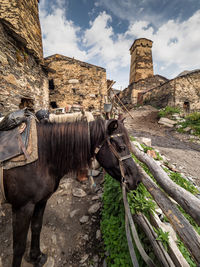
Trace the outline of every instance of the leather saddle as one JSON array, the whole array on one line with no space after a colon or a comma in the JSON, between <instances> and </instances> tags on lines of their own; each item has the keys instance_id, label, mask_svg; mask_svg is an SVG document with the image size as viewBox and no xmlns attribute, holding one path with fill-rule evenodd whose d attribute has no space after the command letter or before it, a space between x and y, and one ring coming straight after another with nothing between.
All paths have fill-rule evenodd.
<instances>
[{"instance_id":1,"label":"leather saddle","mask_svg":"<svg viewBox=\"0 0 200 267\"><path fill-rule=\"evenodd\" d=\"M0 162L3 162L13 158L22 154L24 154L27 159L28 156L26 152L26 151L28 144L30 129L30 118L26 118L26 121L21 123L20 125L12 129L4 131L0 130Z\"/></svg>"}]
</instances>

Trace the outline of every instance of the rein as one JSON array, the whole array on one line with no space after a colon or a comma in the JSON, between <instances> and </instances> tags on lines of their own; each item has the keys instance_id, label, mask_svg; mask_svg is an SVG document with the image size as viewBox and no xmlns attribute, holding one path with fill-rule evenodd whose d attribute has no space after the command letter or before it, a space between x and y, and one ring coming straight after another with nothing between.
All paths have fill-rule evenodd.
<instances>
[{"instance_id":1,"label":"rein","mask_svg":"<svg viewBox=\"0 0 200 267\"><path fill-rule=\"evenodd\" d=\"M120 170L122 178L121 181L121 183L126 185L127 183L125 176L124 166L123 161L132 157L131 154L126 155L124 156L120 156L120 155L113 146L110 141L110 139L117 137L120 137L124 135L123 133L119 133L121 134L116 134L109 136L106 137L101 144L97 147L96 147L94 152L95 156L96 158L96 156L106 142L107 142L109 147L111 151L115 156L118 159L119 163Z\"/></svg>"}]
</instances>

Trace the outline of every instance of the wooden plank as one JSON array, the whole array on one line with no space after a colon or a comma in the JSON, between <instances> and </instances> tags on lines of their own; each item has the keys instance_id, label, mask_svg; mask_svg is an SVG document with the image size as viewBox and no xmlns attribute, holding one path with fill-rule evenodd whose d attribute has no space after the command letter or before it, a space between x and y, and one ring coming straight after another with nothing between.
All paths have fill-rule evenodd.
<instances>
[{"instance_id":1,"label":"wooden plank","mask_svg":"<svg viewBox=\"0 0 200 267\"><path fill-rule=\"evenodd\" d=\"M157 236L157 235L153 229L153 228L149 222L145 217L143 214L135 214L134 216L133 214L133 219L139 226L143 228L143 230L145 233L151 244L155 254L156 255L159 262L165 267L175 267L175 266L172 260L165 249L164 248L161 242L162 241L156 240Z\"/></svg>"},{"instance_id":2,"label":"wooden plank","mask_svg":"<svg viewBox=\"0 0 200 267\"><path fill-rule=\"evenodd\" d=\"M150 157L145 153L141 151L136 147L132 144L131 148L133 153L139 160L147 165L150 171L151 172L158 183L166 193L174 199L195 221L200 227L200 199L199 199L189 192L172 181L167 174L157 163L154 159Z\"/></svg>"},{"instance_id":3,"label":"wooden plank","mask_svg":"<svg viewBox=\"0 0 200 267\"><path fill-rule=\"evenodd\" d=\"M168 247L169 245L169 250L168 252L172 259L175 264L176 267L189 267L189 265L183 256L176 244L177 238L176 234L172 227L169 223L163 223L160 219L157 214L155 214L155 213L151 215L151 222L153 226L157 228L161 228L164 232L168 232L169 234L169 242Z\"/></svg>"},{"instance_id":4,"label":"wooden plank","mask_svg":"<svg viewBox=\"0 0 200 267\"><path fill-rule=\"evenodd\" d=\"M185 245L188 249L194 259L196 263L200 264L200 237L197 232L196 232L192 226L179 210L177 207L168 197L155 183L139 165L137 163L139 173L141 177L142 181L144 185L153 197L156 202L166 216L170 222L173 228L179 236Z\"/></svg>"}]
</instances>

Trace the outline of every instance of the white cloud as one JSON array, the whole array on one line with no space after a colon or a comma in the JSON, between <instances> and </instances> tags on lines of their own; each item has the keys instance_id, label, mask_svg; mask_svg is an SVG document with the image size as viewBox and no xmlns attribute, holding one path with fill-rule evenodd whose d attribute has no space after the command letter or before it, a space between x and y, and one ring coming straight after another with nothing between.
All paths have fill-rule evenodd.
<instances>
[{"instance_id":1,"label":"white cloud","mask_svg":"<svg viewBox=\"0 0 200 267\"><path fill-rule=\"evenodd\" d=\"M119 89L120 87L125 88L128 84L129 74L130 56L129 49L134 39L131 35L131 38L128 38L128 34L121 34L115 35L113 29L109 24L112 22L112 18L105 12L101 12L96 19L92 22L90 22L90 28L85 31L84 39L84 43L88 49L88 59L94 62L97 60L98 64L106 68L107 72L107 77L116 81L115 87Z\"/></svg>"},{"instance_id":2,"label":"white cloud","mask_svg":"<svg viewBox=\"0 0 200 267\"><path fill-rule=\"evenodd\" d=\"M183 21L190 17L194 12L200 8L200 4L199 0L168 0L122 0L124 1L118 0L95 0L95 6L104 8L109 11L117 17L121 19L126 20L130 22L135 22L142 19L146 21L150 21L156 28L159 27L168 20L175 18Z\"/></svg>"},{"instance_id":3,"label":"white cloud","mask_svg":"<svg viewBox=\"0 0 200 267\"><path fill-rule=\"evenodd\" d=\"M91 48L88 51L88 55L90 59L95 57L99 59L102 64L105 64L109 78L119 81L122 77L127 80L127 84L123 83L124 87L128 85L128 80L130 61L129 49L133 41L138 38L150 38L153 42L153 56L155 73L171 78L176 76L177 74L186 69L190 70L195 69L200 67L200 55L199 51L200 37L199 31L200 25L200 10L187 20L182 22L173 20L169 20L155 31L148 21L138 21L129 25L128 29L124 34L116 35L115 36L113 28L108 25L112 22L112 18L105 12L101 13L93 22L90 22L91 27L85 32L85 36L84 43ZM124 67L123 72L120 68Z\"/></svg>"},{"instance_id":4,"label":"white cloud","mask_svg":"<svg viewBox=\"0 0 200 267\"><path fill-rule=\"evenodd\" d=\"M200 9L192 16L187 20L182 22L170 20L164 24L154 33L153 28L148 27L148 22L140 21L130 25L126 35L130 37L137 38L144 37L153 40L153 58L155 62L159 62L159 66L162 66L161 72L163 69L171 77L175 76L179 72L185 69L194 69L200 67L200 56L199 49L200 37L199 33L200 23ZM176 68L176 73L173 73L175 66ZM170 71L170 67L172 68Z\"/></svg>"},{"instance_id":5,"label":"white cloud","mask_svg":"<svg viewBox=\"0 0 200 267\"><path fill-rule=\"evenodd\" d=\"M56 53L71 57L75 57L76 59L85 60L86 58L86 52L80 49L78 43L80 39L79 36L80 32L80 28L74 24L71 20L67 20L65 16L65 10L63 7L62 10L59 6L63 5L63 0L59 0L58 3L59 4L57 8L54 8L52 13L47 14L45 7L45 0L40 2L40 19L43 37L44 56L48 56Z\"/></svg>"},{"instance_id":6,"label":"white cloud","mask_svg":"<svg viewBox=\"0 0 200 267\"><path fill-rule=\"evenodd\" d=\"M89 60L94 60L94 58L102 65L107 69L108 78L113 79L119 77L119 73L118 70L124 67L127 67L130 59L129 52L130 43L128 42L122 34L114 35L113 28L109 24L112 20L111 16L110 16L105 12L103 12L98 15L94 21L90 22L90 28L85 31L84 39L84 43L88 48L88 56ZM127 76L126 79L127 81ZM123 84L125 87L124 83Z\"/></svg>"},{"instance_id":7,"label":"white cloud","mask_svg":"<svg viewBox=\"0 0 200 267\"><path fill-rule=\"evenodd\" d=\"M56 3L59 8L63 7L65 2L65 0L57 0L57 3Z\"/></svg>"},{"instance_id":8,"label":"white cloud","mask_svg":"<svg viewBox=\"0 0 200 267\"><path fill-rule=\"evenodd\" d=\"M119 89L120 87L124 88L128 85L130 62L130 58L129 49L135 39L140 38L148 38L153 40L153 56L155 73L168 77L173 77L182 71L187 69L190 70L200 68L200 55L199 51L200 37L199 31L200 25L200 9L188 19L182 22L174 20L170 20L160 25L156 31L151 25L149 20L139 20L130 24L126 32L116 35L112 26L112 17L104 11L100 13L93 21L90 21L89 27L85 31L66 18L66 10L62 7L65 0L59 0L59 6L55 5L52 13L47 14L45 7L46 0L41 0L40 5L40 18L42 27L45 56L58 53L97 65L106 68L107 72L107 77L116 81L115 87ZM131 1L127 0L123 5L129 5ZM98 1L95 5L98 6Z\"/></svg>"}]
</instances>

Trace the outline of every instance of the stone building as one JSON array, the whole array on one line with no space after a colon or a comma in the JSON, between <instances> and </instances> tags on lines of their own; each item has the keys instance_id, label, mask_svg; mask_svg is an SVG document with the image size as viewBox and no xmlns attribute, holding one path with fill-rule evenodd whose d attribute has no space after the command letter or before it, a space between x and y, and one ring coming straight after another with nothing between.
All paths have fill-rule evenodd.
<instances>
[{"instance_id":1,"label":"stone building","mask_svg":"<svg viewBox=\"0 0 200 267\"><path fill-rule=\"evenodd\" d=\"M82 105L85 109L102 110L103 104L106 100L107 93L106 70L100 67L67 57L60 55L54 55L49 57L44 60L43 55L42 41L41 32L38 9L38 4L39 0L1 0L0 7L0 113L4 114L21 108L28 107L36 111L40 109L46 109L75 104Z\"/></svg>"},{"instance_id":2,"label":"stone building","mask_svg":"<svg viewBox=\"0 0 200 267\"><path fill-rule=\"evenodd\" d=\"M129 85L130 85L139 81L140 80L153 77L154 73L153 72L152 51L151 49L152 47L152 41L148 39L144 38L140 38L140 39L135 40L130 49L131 58L130 73Z\"/></svg>"},{"instance_id":3,"label":"stone building","mask_svg":"<svg viewBox=\"0 0 200 267\"><path fill-rule=\"evenodd\" d=\"M142 104L143 102L143 94L148 90L150 90L158 86L159 86L167 81L168 81L168 79L162 76L158 75L154 75L153 77L148 78L139 80L138 82L130 84L128 87L121 92L120 93L120 98L123 103L123 104L133 106L133 105Z\"/></svg>"},{"instance_id":4,"label":"stone building","mask_svg":"<svg viewBox=\"0 0 200 267\"><path fill-rule=\"evenodd\" d=\"M45 58L45 64L50 68L56 72L54 73L49 73L50 106L52 108L64 108L70 105L78 105L82 106L86 110L92 110L101 111L103 108L103 104L106 100L107 94L107 90L106 71L104 68L97 66L68 57L57 54Z\"/></svg>"},{"instance_id":5,"label":"stone building","mask_svg":"<svg viewBox=\"0 0 200 267\"><path fill-rule=\"evenodd\" d=\"M134 41L134 42L130 49L131 55L130 77L130 81L129 86L120 93L120 97L122 102L126 105L131 107L138 104L150 104L156 107L161 108L167 106L167 105L172 106L180 107L182 109L186 109L189 111L195 111L200 110L200 70L191 71L191 72L186 71L174 79L170 80L162 76L153 74L153 69L152 54L151 50L152 46L152 41L148 40L144 38L142 38Z\"/></svg>"},{"instance_id":6,"label":"stone building","mask_svg":"<svg viewBox=\"0 0 200 267\"><path fill-rule=\"evenodd\" d=\"M4 114L11 111L28 106L36 111L41 108L48 108L49 102L48 80L47 71L43 63L43 55L41 31L38 13L38 0L1 0L0 7L0 112Z\"/></svg>"},{"instance_id":7,"label":"stone building","mask_svg":"<svg viewBox=\"0 0 200 267\"><path fill-rule=\"evenodd\" d=\"M171 106L178 107L183 110L190 111L200 111L200 70L194 70L196 71L185 72L184 74L177 77L171 80L169 80L159 86L153 88L143 93L143 100L144 104L149 104L157 107L162 108L166 106Z\"/></svg>"},{"instance_id":8,"label":"stone building","mask_svg":"<svg viewBox=\"0 0 200 267\"><path fill-rule=\"evenodd\" d=\"M141 102L141 93L145 90L150 89L166 81L167 79L159 75L154 75L153 69L152 52L151 47L152 49L152 41L145 38L141 38L134 41L130 49L131 58L130 71L129 86L124 90L120 93L120 97L123 103L127 105L135 105Z\"/></svg>"}]
</instances>

